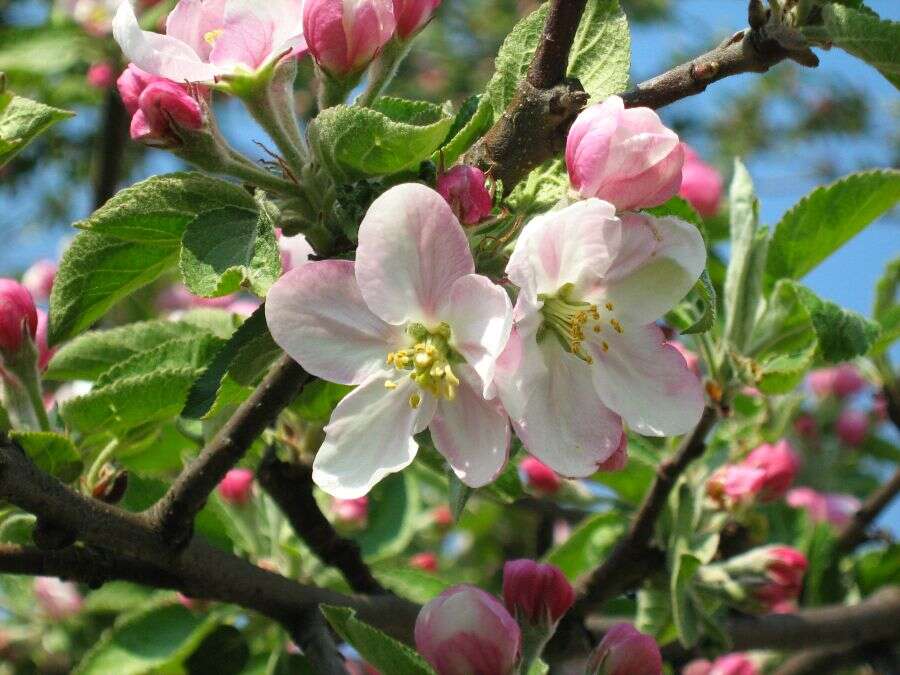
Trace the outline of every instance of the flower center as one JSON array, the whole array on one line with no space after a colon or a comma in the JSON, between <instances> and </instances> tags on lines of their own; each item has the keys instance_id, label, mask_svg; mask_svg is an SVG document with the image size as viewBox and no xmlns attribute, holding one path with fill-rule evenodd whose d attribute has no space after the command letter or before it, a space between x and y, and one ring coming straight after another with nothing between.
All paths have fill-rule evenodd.
<instances>
[{"instance_id":1,"label":"flower center","mask_svg":"<svg viewBox=\"0 0 900 675\"><path fill-rule=\"evenodd\" d=\"M412 347L388 353L386 362L402 374L406 374L423 389L439 399L454 400L460 381L453 372L450 364L459 358L449 345L450 329L445 322L432 332L420 324L411 324L406 330L415 341ZM412 408L417 408L421 403L421 395L417 392L410 396L409 403ZM384 385L389 389L397 388L398 383L389 379Z\"/></svg>"},{"instance_id":2,"label":"flower center","mask_svg":"<svg viewBox=\"0 0 900 675\"><path fill-rule=\"evenodd\" d=\"M609 350L609 343L600 337L604 327L601 322L601 310L595 304L572 298L573 284L565 284L555 295L541 294L537 298L543 302L541 310L543 322L537 333L539 343L550 332L558 339L563 349L589 364L593 364L593 357L582 349L587 331L596 334L598 343L605 353ZM608 323L616 333L623 334L621 323L614 317L610 317ZM608 302L603 305L608 312L614 311L614 303Z\"/></svg>"},{"instance_id":3,"label":"flower center","mask_svg":"<svg viewBox=\"0 0 900 675\"><path fill-rule=\"evenodd\" d=\"M220 36L224 33L224 29L220 28L220 29L211 30L204 34L203 39L211 46L215 46L215 43Z\"/></svg>"}]
</instances>

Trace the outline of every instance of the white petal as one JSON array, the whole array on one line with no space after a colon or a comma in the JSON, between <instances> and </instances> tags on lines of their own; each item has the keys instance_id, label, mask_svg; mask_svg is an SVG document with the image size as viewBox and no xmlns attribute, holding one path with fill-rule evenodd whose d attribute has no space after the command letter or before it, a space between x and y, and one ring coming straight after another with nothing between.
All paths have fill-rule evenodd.
<instances>
[{"instance_id":1,"label":"white petal","mask_svg":"<svg viewBox=\"0 0 900 675\"><path fill-rule=\"evenodd\" d=\"M437 192L419 184L403 184L390 189L373 202L360 226L356 263L356 274L362 294L370 308L385 321L394 324L403 324L413 320L434 327L441 322L437 313L448 300L452 284L462 276L474 273L474 263L466 235L449 206Z\"/></svg>"},{"instance_id":2,"label":"white petal","mask_svg":"<svg viewBox=\"0 0 900 675\"><path fill-rule=\"evenodd\" d=\"M487 401L481 394L478 376L471 368L461 367L459 373L461 382L454 401L441 400L430 426L432 437L436 447L447 460L460 480L466 485L476 488L492 482L502 470L507 461L510 438L509 421L505 411L497 400Z\"/></svg>"},{"instance_id":3,"label":"white petal","mask_svg":"<svg viewBox=\"0 0 900 675\"><path fill-rule=\"evenodd\" d=\"M325 431L326 437L315 458L313 466L313 480L321 489L337 498L351 499L363 496L385 476L403 469L412 462L419 448L413 438L414 428L421 426L420 411L410 407L409 397L418 387L410 380L404 379L395 390L385 388L386 377L376 375L346 397L338 404Z\"/></svg>"},{"instance_id":4,"label":"white petal","mask_svg":"<svg viewBox=\"0 0 900 675\"><path fill-rule=\"evenodd\" d=\"M472 274L460 278L453 284L448 305L441 315L451 328L451 344L476 371L482 380L485 396L491 388L496 362L508 341L512 324L512 310L509 298L503 288L481 275Z\"/></svg>"},{"instance_id":5,"label":"white petal","mask_svg":"<svg viewBox=\"0 0 900 675\"><path fill-rule=\"evenodd\" d=\"M218 69L203 61L190 45L170 36L141 30L130 2L126 1L120 5L113 22L113 34L128 60L147 72L179 82L200 82L213 81Z\"/></svg>"},{"instance_id":6,"label":"white petal","mask_svg":"<svg viewBox=\"0 0 900 675\"><path fill-rule=\"evenodd\" d=\"M359 384L375 373L386 369L386 355L403 346L403 336L399 328L386 323L372 313L363 300L356 282L352 261L329 260L309 263L282 276L269 292L266 303L266 319L273 337L278 344L311 374L340 384Z\"/></svg>"},{"instance_id":7,"label":"white petal","mask_svg":"<svg viewBox=\"0 0 900 675\"><path fill-rule=\"evenodd\" d=\"M630 427L641 434L656 436L678 435L692 430L699 420L704 406L704 396L700 380L689 370L685 361L677 349L666 343L663 332L653 324L642 327L626 326L622 335L608 329L588 345L595 362L591 367L594 374L594 384L604 403L623 418ZM602 349L605 340L608 350Z\"/></svg>"}]
</instances>

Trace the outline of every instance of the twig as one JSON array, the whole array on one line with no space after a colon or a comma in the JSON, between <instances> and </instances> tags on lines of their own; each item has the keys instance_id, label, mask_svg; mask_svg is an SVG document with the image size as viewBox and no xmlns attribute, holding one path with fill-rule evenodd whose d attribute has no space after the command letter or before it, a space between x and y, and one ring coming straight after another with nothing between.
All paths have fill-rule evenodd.
<instances>
[{"instance_id":1,"label":"twig","mask_svg":"<svg viewBox=\"0 0 900 675\"><path fill-rule=\"evenodd\" d=\"M569 54L588 0L563 0L552 2L538 48L530 65L527 80L536 89L549 89L562 82L566 78Z\"/></svg>"},{"instance_id":2,"label":"twig","mask_svg":"<svg viewBox=\"0 0 900 675\"><path fill-rule=\"evenodd\" d=\"M846 524L838 534L837 543L838 549L845 553L851 551L858 545L866 540L866 529L880 514L900 492L900 469L897 469L890 479L877 490L870 495L856 512L850 522Z\"/></svg>"},{"instance_id":3,"label":"twig","mask_svg":"<svg viewBox=\"0 0 900 675\"><path fill-rule=\"evenodd\" d=\"M103 114L103 127L99 130L100 136L98 147L97 167L94 182L94 207L98 208L114 195L120 180L125 151L128 141L129 117L115 88L111 88L107 91Z\"/></svg>"},{"instance_id":4,"label":"twig","mask_svg":"<svg viewBox=\"0 0 900 675\"><path fill-rule=\"evenodd\" d=\"M290 357L284 356L277 363L249 399L243 403L229 421L201 452L197 458L181 473L166 493L146 514L147 521L159 534L163 542L175 550L184 546L190 538L195 516L203 507L208 497L230 469L234 467L257 437L270 425L301 390L308 376Z\"/></svg>"},{"instance_id":5,"label":"twig","mask_svg":"<svg viewBox=\"0 0 900 675\"><path fill-rule=\"evenodd\" d=\"M312 472L308 466L280 461L275 455L274 448L269 449L259 466L257 477L260 484L284 512L296 533L324 563L340 570L352 589L358 593L381 594L386 592L374 577L363 559L358 544L340 536L320 510L313 493Z\"/></svg>"},{"instance_id":6,"label":"twig","mask_svg":"<svg viewBox=\"0 0 900 675\"><path fill-rule=\"evenodd\" d=\"M295 641L305 655L316 667L316 673L323 675L344 675L348 672L344 665L343 659L338 651L324 619L318 609L308 611L302 623L303 629L293 636Z\"/></svg>"},{"instance_id":7,"label":"twig","mask_svg":"<svg viewBox=\"0 0 900 675\"><path fill-rule=\"evenodd\" d=\"M788 659L774 671L772 675L826 675L858 662L864 657L866 646L857 646L839 645L801 651Z\"/></svg>"},{"instance_id":8,"label":"twig","mask_svg":"<svg viewBox=\"0 0 900 675\"><path fill-rule=\"evenodd\" d=\"M582 596L573 609L573 614L582 616L601 606L608 600L636 585L651 572L659 567L663 561L662 553L651 544L656 522L666 503L669 494L680 476L690 463L699 458L705 450L705 437L717 419L717 413L711 408L706 408L694 430L684 439L675 455L660 464L656 478L634 518L626 535L619 542L602 565L593 572L585 584Z\"/></svg>"}]
</instances>

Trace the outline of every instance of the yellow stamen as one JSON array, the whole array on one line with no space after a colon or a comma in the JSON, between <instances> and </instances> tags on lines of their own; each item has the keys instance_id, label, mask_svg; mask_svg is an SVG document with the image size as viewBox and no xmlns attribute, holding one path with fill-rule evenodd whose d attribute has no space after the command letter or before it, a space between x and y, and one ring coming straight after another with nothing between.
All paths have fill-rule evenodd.
<instances>
[{"instance_id":1,"label":"yellow stamen","mask_svg":"<svg viewBox=\"0 0 900 675\"><path fill-rule=\"evenodd\" d=\"M409 404L412 409L418 409L421 403L421 395L417 392L410 395L409 400Z\"/></svg>"},{"instance_id":2,"label":"yellow stamen","mask_svg":"<svg viewBox=\"0 0 900 675\"><path fill-rule=\"evenodd\" d=\"M385 388L389 390L393 390L397 388L398 384L395 382L390 380L386 380L384 384Z\"/></svg>"},{"instance_id":3,"label":"yellow stamen","mask_svg":"<svg viewBox=\"0 0 900 675\"><path fill-rule=\"evenodd\" d=\"M204 39L210 46L214 46L217 39L224 33L224 29L218 29L207 32L203 35Z\"/></svg>"}]
</instances>

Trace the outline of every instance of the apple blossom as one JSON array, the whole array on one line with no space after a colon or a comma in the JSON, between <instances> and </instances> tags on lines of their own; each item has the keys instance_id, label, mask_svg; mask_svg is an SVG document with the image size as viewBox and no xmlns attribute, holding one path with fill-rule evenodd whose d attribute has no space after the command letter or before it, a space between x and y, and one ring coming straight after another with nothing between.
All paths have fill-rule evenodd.
<instances>
[{"instance_id":1,"label":"apple blossom","mask_svg":"<svg viewBox=\"0 0 900 675\"><path fill-rule=\"evenodd\" d=\"M590 475L617 453L624 454L622 419L638 434L675 436L695 427L704 406L702 386L677 350L665 341L662 331L653 322L689 292L703 269L707 252L697 228L674 218L655 218L641 214L626 214L617 219L612 204L592 198L532 219L522 230L506 270L510 280L520 288L514 314L516 325L496 372L500 396L526 449L562 476L579 477Z\"/></svg>"},{"instance_id":2,"label":"apple blossom","mask_svg":"<svg viewBox=\"0 0 900 675\"><path fill-rule=\"evenodd\" d=\"M130 131L131 139L152 145L164 147L178 145L180 141L176 133L179 128L194 130L202 128L204 124L203 113L199 103L186 86L153 75L142 70L133 64L130 64L118 79L117 86L125 108L132 116Z\"/></svg>"},{"instance_id":3,"label":"apple blossom","mask_svg":"<svg viewBox=\"0 0 900 675\"><path fill-rule=\"evenodd\" d=\"M17 353L27 338L35 339L38 322L37 311L32 296L23 285L12 279L0 279L0 352L8 356Z\"/></svg>"},{"instance_id":4,"label":"apple blossom","mask_svg":"<svg viewBox=\"0 0 900 675\"><path fill-rule=\"evenodd\" d=\"M715 501L724 506L731 507L752 502L765 486L766 480L766 472L763 468L738 464L728 464L721 467L714 472L707 482L707 494Z\"/></svg>"},{"instance_id":5,"label":"apple blossom","mask_svg":"<svg viewBox=\"0 0 900 675\"><path fill-rule=\"evenodd\" d=\"M816 418L807 413L801 413L794 421L793 425L796 433L800 436L809 439L814 439L818 434L818 428Z\"/></svg>"},{"instance_id":6,"label":"apple blossom","mask_svg":"<svg viewBox=\"0 0 900 675\"><path fill-rule=\"evenodd\" d=\"M481 589L467 585L459 585L449 589L427 604L420 612L415 625L415 643L418 650L440 675L510 675L514 672L521 646L521 632L516 622L499 601Z\"/></svg>"},{"instance_id":7,"label":"apple blossom","mask_svg":"<svg viewBox=\"0 0 900 675\"><path fill-rule=\"evenodd\" d=\"M697 354L684 346L684 344L676 340L670 340L669 344L679 351L684 359L690 371L695 374L698 378L701 377L700 364L700 360Z\"/></svg>"},{"instance_id":8,"label":"apple blossom","mask_svg":"<svg viewBox=\"0 0 900 675\"><path fill-rule=\"evenodd\" d=\"M807 376L807 383L814 394L821 398L833 395L839 398L843 398L857 393L866 387L866 382L852 364L845 363L834 367L814 370Z\"/></svg>"},{"instance_id":9,"label":"apple blossom","mask_svg":"<svg viewBox=\"0 0 900 675\"><path fill-rule=\"evenodd\" d=\"M662 657L656 641L650 636L640 632L628 623L618 623L608 630L600 643L591 654L586 667L586 672L590 675L660 675L662 671Z\"/></svg>"},{"instance_id":10,"label":"apple blossom","mask_svg":"<svg viewBox=\"0 0 900 675\"><path fill-rule=\"evenodd\" d=\"M33 589L37 603L47 616L54 620L63 620L76 614L82 609L83 599L77 588L73 583L63 581L56 577L36 577L33 582Z\"/></svg>"},{"instance_id":11,"label":"apple blossom","mask_svg":"<svg viewBox=\"0 0 900 675\"><path fill-rule=\"evenodd\" d=\"M711 661L704 659L697 659L687 664L682 671L682 675L758 675L760 671L754 662L743 653L730 653Z\"/></svg>"},{"instance_id":12,"label":"apple blossom","mask_svg":"<svg viewBox=\"0 0 900 675\"><path fill-rule=\"evenodd\" d=\"M302 27L303 0L268 0L262 3L255 0L181 0L167 18L165 35L142 30L130 2L124 0L119 7L113 22L113 33L128 60L148 73L177 82L213 82L220 78L237 75L251 75L266 69L285 57L302 55L306 50Z\"/></svg>"},{"instance_id":13,"label":"apple blossom","mask_svg":"<svg viewBox=\"0 0 900 675\"><path fill-rule=\"evenodd\" d=\"M28 268L23 275L21 283L31 294L34 301L46 301L50 296L58 268L57 264L51 260L45 259L37 261Z\"/></svg>"},{"instance_id":14,"label":"apple blossom","mask_svg":"<svg viewBox=\"0 0 900 675\"><path fill-rule=\"evenodd\" d=\"M435 525L441 528L448 528L452 526L454 522L454 518L450 509L445 503L435 508L432 512L432 519Z\"/></svg>"},{"instance_id":15,"label":"apple blossom","mask_svg":"<svg viewBox=\"0 0 900 675\"><path fill-rule=\"evenodd\" d=\"M617 96L610 96L604 102L588 107L578 116L568 135L566 150L566 161L572 186L583 198L596 197L611 202L618 210L630 210L659 205L678 193L682 178L683 147L675 133L664 126L656 113L648 108L625 109L623 100Z\"/></svg>"},{"instance_id":16,"label":"apple blossom","mask_svg":"<svg viewBox=\"0 0 900 675\"><path fill-rule=\"evenodd\" d=\"M355 498L365 494L386 475L410 465L419 448L412 436L429 427L435 444L461 480L473 488L490 483L505 465L510 437L507 417L493 391L495 364L509 336L512 312L506 291L477 273L465 233L445 201L434 191L420 184L403 184L390 189L373 202L360 226L356 262L333 260L310 263L283 276L270 290L266 305L267 323L276 342L310 373L336 383L359 386L339 403L325 431L326 436L313 464L313 479L320 488L339 498Z\"/></svg>"},{"instance_id":17,"label":"apple blossom","mask_svg":"<svg viewBox=\"0 0 900 675\"><path fill-rule=\"evenodd\" d=\"M436 189L448 203L464 226L475 225L490 215L493 205L491 195L485 185L485 174L477 167L466 165L458 165L445 172L438 175Z\"/></svg>"},{"instance_id":18,"label":"apple blossom","mask_svg":"<svg viewBox=\"0 0 900 675\"><path fill-rule=\"evenodd\" d=\"M433 573L438 571L439 563L438 556L433 552L427 551L429 552L420 552L410 557L409 564L413 569Z\"/></svg>"},{"instance_id":19,"label":"apple blossom","mask_svg":"<svg viewBox=\"0 0 900 675\"><path fill-rule=\"evenodd\" d=\"M681 185L679 195L689 202L703 218L709 218L716 215L723 191L723 182L721 174L713 167L702 160L696 152L690 147L684 144L684 160Z\"/></svg>"},{"instance_id":20,"label":"apple blossom","mask_svg":"<svg viewBox=\"0 0 900 675\"><path fill-rule=\"evenodd\" d=\"M401 39L406 40L421 30L431 19L434 13L440 5L442 0L393 0L393 7L397 25L397 34Z\"/></svg>"},{"instance_id":21,"label":"apple blossom","mask_svg":"<svg viewBox=\"0 0 900 675\"><path fill-rule=\"evenodd\" d=\"M357 526L361 526L365 524L368 514L368 497L361 497L356 499L335 499L332 503L332 509L337 520L344 523Z\"/></svg>"},{"instance_id":22,"label":"apple blossom","mask_svg":"<svg viewBox=\"0 0 900 675\"><path fill-rule=\"evenodd\" d=\"M108 34L111 29L114 14L121 0L64 0L61 4L64 11L88 33L97 36Z\"/></svg>"},{"instance_id":23,"label":"apple blossom","mask_svg":"<svg viewBox=\"0 0 900 675\"><path fill-rule=\"evenodd\" d=\"M802 589L803 578L808 566L807 558L799 551L787 546L772 545L757 548L719 563L703 566L698 572L698 584L707 590L721 595L738 606L751 611L769 611L782 612L791 610Z\"/></svg>"},{"instance_id":24,"label":"apple blossom","mask_svg":"<svg viewBox=\"0 0 900 675\"><path fill-rule=\"evenodd\" d=\"M861 445L867 437L870 423L868 415L862 411L851 409L844 409L839 415L835 423L835 431L840 440L847 445L854 447Z\"/></svg>"},{"instance_id":25,"label":"apple blossom","mask_svg":"<svg viewBox=\"0 0 900 675\"><path fill-rule=\"evenodd\" d=\"M552 495L559 491L562 484L560 476L549 467L534 457L526 457L519 466L519 472L522 483L537 492L546 495Z\"/></svg>"},{"instance_id":26,"label":"apple blossom","mask_svg":"<svg viewBox=\"0 0 900 675\"><path fill-rule=\"evenodd\" d=\"M283 274L291 270L300 267L309 261L309 256L315 252L304 235L300 234L292 236L284 236L279 229L276 232L281 258Z\"/></svg>"},{"instance_id":27,"label":"apple blossom","mask_svg":"<svg viewBox=\"0 0 900 675\"><path fill-rule=\"evenodd\" d=\"M252 493L252 486L254 479L254 475L252 471L248 469L237 468L229 470L218 486L218 492L224 502L237 506L241 506L245 505L250 501Z\"/></svg>"},{"instance_id":28,"label":"apple blossom","mask_svg":"<svg viewBox=\"0 0 900 675\"><path fill-rule=\"evenodd\" d=\"M319 66L331 75L340 77L357 73L366 67L394 35L396 24L392 0L306 0L303 12L303 28L309 49Z\"/></svg>"},{"instance_id":29,"label":"apple blossom","mask_svg":"<svg viewBox=\"0 0 900 675\"><path fill-rule=\"evenodd\" d=\"M765 501L769 501L783 497L793 482L800 467L800 461L799 457L790 444L784 439L775 444L763 444L752 451L741 463L745 467L756 468L764 471L764 476L759 496Z\"/></svg>"},{"instance_id":30,"label":"apple blossom","mask_svg":"<svg viewBox=\"0 0 900 675\"><path fill-rule=\"evenodd\" d=\"M505 562L503 572L503 598L508 611L519 620L530 624L555 625L575 602L574 590L560 569L553 565L539 563L526 559Z\"/></svg>"},{"instance_id":31,"label":"apple blossom","mask_svg":"<svg viewBox=\"0 0 900 675\"><path fill-rule=\"evenodd\" d=\"M88 70L86 77L89 86L98 89L108 89L115 81L115 72L111 64L107 62L99 62L91 65Z\"/></svg>"},{"instance_id":32,"label":"apple blossom","mask_svg":"<svg viewBox=\"0 0 900 675\"><path fill-rule=\"evenodd\" d=\"M815 522L827 522L837 527L841 527L847 524L861 505L861 501L852 495L833 493L821 493L806 487L792 489L786 496L786 503L794 508L801 508L806 510L811 520Z\"/></svg>"}]
</instances>

